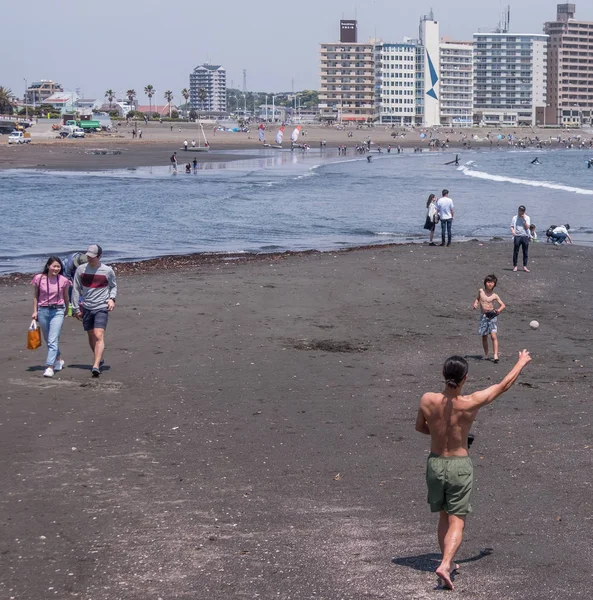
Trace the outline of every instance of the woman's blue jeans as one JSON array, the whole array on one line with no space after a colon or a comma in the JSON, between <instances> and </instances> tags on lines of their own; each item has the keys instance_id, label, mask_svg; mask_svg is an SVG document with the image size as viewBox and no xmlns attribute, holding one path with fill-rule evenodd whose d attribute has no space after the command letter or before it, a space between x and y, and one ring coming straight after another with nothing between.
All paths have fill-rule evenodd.
<instances>
[{"instance_id":1,"label":"woman's blue jeans","mask_svg":"<svg viewBox=\"0 0 593 600\"><path fill-rule=\"evenodd\" d=\"M60 356L59 345L59 339L62 326L64 319L65 308L58 308L38 307L38 318L40 326L48 347L48 353L46 361L46 366L53 367Z\"/></svg>"}]
</instances>

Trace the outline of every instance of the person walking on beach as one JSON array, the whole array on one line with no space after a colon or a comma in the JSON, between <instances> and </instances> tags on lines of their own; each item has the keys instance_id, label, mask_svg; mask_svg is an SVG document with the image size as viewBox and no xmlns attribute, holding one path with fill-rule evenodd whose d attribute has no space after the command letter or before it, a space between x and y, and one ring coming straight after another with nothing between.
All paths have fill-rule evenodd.
<instances>
[{"instance_id":1,"label":"person walking on beach","mask_svg":"<svg viewBox=\"0 0 593 600\"><path fill-rule=\"evenodd\" d=\"M526 212L525 206L521 205L518 208L518 213L512 218L511 227L511 232L513 236L514 245L513 254L513 270L515 273L518 269L517 265L518 261L519 249L522 249L523 269L526 273L530 271L527 267L528 261L529 243L531 238L530 233L530 219Z\"/></svg>"},{"instance_id":2,"label":"person walking on beach","mask_svg":"<svg viewBox=\"0 0 593 600\"><path fill-rule=\"evenodd\" d=\"M436 198L435 194L430 194L426 203L427 213L424 228L429 231L429 245L433 246L437 245L433 241L434 234L437 222L439 218L438 213L436 206Z\"/></svg>"},{"instance_id":3,"label":"person walking on beach","mask_svg":"<svg viewBox=\"0 0 593 600\"><path fill-rule=\"evenodd\" d=\"M62 370L64 363L59 348L59 339L64 319L68 311L70 303L69 297L70 281L62 273L63 268L60 259L56 256L51 256L47 261L42 273L35 275L31 283L34 287L33 296L33 308L32 319L38 320L49 351L46 360L46 368L43 374L44 377L53 377L55 371Z\"/></svg>"},{"instance_id":4,"label":"person walking on beach","mask_svg":"<svg viewBox=\"0 0 593 600\"><path fill-rule=\"evenodd\" d=\"M197 173L197 169L198 163L197 158L194 157L192 164L193 164L193 173L195 174Z\"/></svg>"},{"instance_id":5,"label":"person walking on beach","mask_svg":"<svg viewBox=\"0 0 593 600\"><path fill-rule=\"evenodd\" d=\"M93 363L91 371L93 377L100 377L103 362L103 355L105 347L104 335L108 320L108 314L114 310L117 291L117 285L114 271L108 266L101 263L102 249L99 245L93 244L88 247L86 254L89 262L80 266L75 272L72 301L73 307L73 316L82 321L84 329L88 333L89 344L93 354ZM79 300L82 295L83 301L79 305Z\"/></svg>"},{"instance_id":6,"label":"person walking on beach","mask_svg":"<svg viewBox=\"0 0 593 600\"><path fill-rule=\"evenodd\" d=\"M173 170L176 174L177 170L177 152L174 152L170 159L171 165L172 163Z\"/></svg>"},{"instance_id":7,"label":"person walking on beach","mask_svg":"<svg viewBox=\"0 0 593 600\"><path fill-rule=\"evenodd\" d=\"M498 316L506 307L498 295L494 293L494 289L497 283L497 277L492 274L486 276L484 280L484 289L480 288L473 305L474 310L480 307L481 311L478 333L482 336L482 341L484 353L484 360L488 360L488 335L492 337L493 353L493 359L495 363L499 363L498 350L497 323ZM499 307L494 307L496 302Z\"/></svg>"},{"instance_id":8,"label":"person walking on beach","mask_svg":"<svg viewBox=\"0 0 593 600\"><path fill-rule=\"evenodd\" d=\"M445 246L445 235L447 232L447 246L450 246L452 234L452 223L454 216L454 202L448 197L449 191L446 189L442 189L442 196L436 203L436 207L441 224L442 243L439 246Z\"/></svg>"},{"instance_id":9,"label":"person walking on beach","mask_svg":"<svg viewBox=\"0 0 593 600\"><path fill-rule=\"evenodd\" d=\"M428 490L427 500L433 513L439 513L438 540L443 558L435 572L446 589L454 589L452 576L459 566L454 561L455 555L461 544L466 516L472 511L470 500L473 484L473 465L468 453L468 437L472 424L481 408L491 403L513 385L523 369L531 360L529 351L522 350L514 367L499 383L469 395L461 395L467 377L469 363L461 356L452 356L446 360L443 369L445 388L441 393L425 393L421 399L416 422L416 431L431 436L431 450L427 462L426 479Z\"/></svg>"}]
</instances>

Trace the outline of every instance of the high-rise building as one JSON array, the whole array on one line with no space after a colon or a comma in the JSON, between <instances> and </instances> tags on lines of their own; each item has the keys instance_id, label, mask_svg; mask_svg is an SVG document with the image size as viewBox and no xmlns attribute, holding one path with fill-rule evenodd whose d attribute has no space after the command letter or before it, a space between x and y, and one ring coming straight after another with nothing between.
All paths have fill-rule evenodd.
<instances>
[{"instance_id":1,"label":"high-rise building","mask_svg":"<svg viewBox=\"0 0 593 600\"><path fill-rule=\"evenodd\" d=\"M374 56L374 44L370 43L362 44L355 42L325 43L320 46L321 85L319 92L319 116L322 121L352 121L365 122L373 120L375 111L374 101L375 87ZM356 31L356 22L353 29Z\"/></svg>"},{"instance_id":2,"label":"high-rise building","mask_svg":"<svg viewBox=\"0 0 593 600\"><path fill-rule=\"evenodd\" d=\"M440 48L440 124L449 127L473 126L473 42L459 42L441 41Z\"/></svg>"},{"instance_id":3,"label":"high-rise building","mask_svg":"<svg viewBox=\"0 0 593 600\"><path fill-rule=\"evenodd\" d=\"M383 43L375 45L375 93L376 115L379 122L403 126L415 124L416 90L416 44L412 43L392 44Z\"/></svg>"},{"instance_id":4,"label":"high-rise building","mask_svg":"<svg viewBox=\"0 0 593 600\"><path fill-rule=\"evenodd\" d=\"M190 75L190 104L192 109L202 111L213 113L222 113L226 112L226 72L225 68L219 65L211 65L206 63L195 68Z\"/></svg>"},{"instance_id":5,"label":"high-rise building","mask_svg":"<svg viewBox=\"0 0 593 600\"><path fill-rule=\"evenodd\" d=\"M487 126L532 126L537 124L536 107L546 107L547 55L547 35L541 34L477 33L474 36L474 121Z\"/></svg>"},{"instance_id":6,"label":"high-rise building","mask_svg":"<svg viewBox=\"0 0 593 600\"><path fill-rule=\"evenodd\" d=\"M593 22L577 21L574 17L576 8L575 4L558 4L556 21L544 23L544 32L549 35L548 50L547 105L537 116L542 125L546 124L579 126L592 123L593 115Z\"/></svg>"}]
</instances>

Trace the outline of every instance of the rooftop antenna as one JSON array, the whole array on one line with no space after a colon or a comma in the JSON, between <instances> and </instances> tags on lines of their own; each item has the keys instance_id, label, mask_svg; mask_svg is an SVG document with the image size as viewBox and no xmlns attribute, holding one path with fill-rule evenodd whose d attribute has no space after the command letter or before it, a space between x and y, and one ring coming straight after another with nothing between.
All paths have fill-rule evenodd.
<instances>
[{"instance_id":1,"label":"rooftop antenna","mask_svg":"<svg viewBox=\"0 0 593 600\"><path fill-rule=\"evenodd\" d=\"M503 11L501 17L497 26L494 33L501 33L505 34L509 32L510 26L510 12L511 8L508 4Z\"/></svg>"}]
</instances>

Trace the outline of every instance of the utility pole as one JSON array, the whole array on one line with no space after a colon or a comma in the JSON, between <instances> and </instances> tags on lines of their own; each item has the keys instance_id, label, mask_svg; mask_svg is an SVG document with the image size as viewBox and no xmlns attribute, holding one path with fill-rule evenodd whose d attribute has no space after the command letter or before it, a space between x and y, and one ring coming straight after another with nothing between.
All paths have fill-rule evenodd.
<instances>
[{"instance_id":1,"label":"utility pole","mask_svg":"<svg viewBox=\"0 0 593 600\"><path fill-rule=\"evenodd\" d=\"M25 90L24 99L26 114L26 118L28 121L28 111L27 96L28 86L27 79L25 78L23 78L25 82Z\"/></svg>"}]
</instances>

